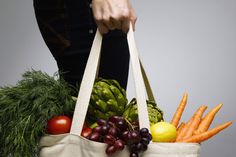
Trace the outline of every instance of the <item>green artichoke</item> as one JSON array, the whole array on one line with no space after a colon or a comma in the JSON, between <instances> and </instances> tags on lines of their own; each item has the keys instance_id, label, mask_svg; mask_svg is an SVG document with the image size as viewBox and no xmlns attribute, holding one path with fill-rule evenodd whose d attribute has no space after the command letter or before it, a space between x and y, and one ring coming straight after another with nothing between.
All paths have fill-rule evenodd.
<instances>
[{"instance_id":1,"label":"green artichoke","mask_svg":"<svg viewBox=\"0 0 236 157\"><path fill-rule=\"evenodd\" d=\"M116 115L121 116L125 110L125 106L126 106L128 102L125 91L116 80L99 78L95 81L93 88L92 95L91 93L90 103L88 109L87 118L91 121L95 121L99 118L107 120L110 116Z\"/></svg>"},{"instance_id":2,"label":"green artichoke","mask_svg":"<svg viewBox=\"0 0 236 157\"><path fill-rule=\"evenodd\" d=\"M152 125L156 123L164 120L163 117L163 112L162 110L158 108L157 104L153 101L147 100L146 103L147 101L147 106L149 119L150 125ZM125 110L123 114L123 118L124 117L130 121L131 122L137 121L138 119L138 117L137 102L135 98L134 97L128 105L127 105Z\"/></svg>"}]
</instances>

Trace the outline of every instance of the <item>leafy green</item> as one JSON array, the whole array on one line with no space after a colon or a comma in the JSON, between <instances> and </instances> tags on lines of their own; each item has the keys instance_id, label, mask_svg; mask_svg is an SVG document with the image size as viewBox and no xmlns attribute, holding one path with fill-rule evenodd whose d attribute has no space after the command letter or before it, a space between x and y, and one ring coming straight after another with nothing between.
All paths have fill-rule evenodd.
<instances>
[{"instance_id":1,"label":"leafy green","mask_svg":"<svg viewBox=\"0 0 236 157\"><path fill-rule=\"evenodd\" d=\"M0 156L7 157L10 153L12 157L34 157L38 156L38 143L41 136L45 134L46 126L47 122L52 116L59 115L72 115L75 103L71 96L71 92L76 92L63 80L59 78L57 73L52 77L47 74L40 71L30 70L32 71L27 71L22 75L23 79L18 82L15 86L6 86L0 88Z\"/></svg>"}]
</instances>

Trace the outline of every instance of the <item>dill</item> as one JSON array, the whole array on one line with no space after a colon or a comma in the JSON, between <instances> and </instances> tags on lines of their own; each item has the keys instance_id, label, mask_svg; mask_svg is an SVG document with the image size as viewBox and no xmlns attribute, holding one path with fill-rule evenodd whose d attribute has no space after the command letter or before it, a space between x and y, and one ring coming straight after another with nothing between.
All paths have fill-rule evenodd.
<instances>
[{"instance_id":1,"label":"dill","mask_svg":"<svg viewBox=\"0 0 236 157\"><path fill-rule=\"evenodd\" d=\"M4 157L8 157L9 155L13 157L38 157L38 143L40 139L45 133L47 121L53 116L58 115L65 115L72 116L74 108L75 102L71 96L75 89L71 88L64 80L59 78L58 73L51 77L47 74L40 71L30 70L32 71L26 71L22 76L23 78L14 86L10 86L0 87L0 156Z\"/></svg>"}]
</instances>

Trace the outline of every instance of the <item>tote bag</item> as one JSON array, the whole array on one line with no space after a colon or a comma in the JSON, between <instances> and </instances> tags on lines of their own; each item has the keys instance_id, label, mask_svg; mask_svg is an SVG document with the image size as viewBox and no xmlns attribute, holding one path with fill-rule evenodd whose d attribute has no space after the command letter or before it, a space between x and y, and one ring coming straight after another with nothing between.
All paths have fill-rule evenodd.
<instances>
[{"instance_id":1,"label":"tote bag","mask_svg":"<svg viewBox=\"0 0 236 157\"><path fill-rule=\"evenodd\" d=\"M82 131L83 125L87 111L92 90L94 82L96 77L100 54L102 40L102 36L97 30L94 40L81 83L75 108L71 128L70 133L66 134L54 135L46 135L41 138L39 146L40 148L40 157L109 157L105 152L107 145L104 143L94 142L80 136ZM129 48L131 65L133 73L135 90L137 102L139 119L139 124L140 128L149 128L149 122L146 101L146 90L149 99L154 99L149 83L144 70L140 63L134 38L134 34L131 26L127 36ZM148 149L143 153L139 155L142 157L199 157L200 145L196 143L155 143L153 142L148 145ZM110 157L129 157L130 155L129 151L125 146L125 149L114 154Z\"/></svg>"}]
</instances>

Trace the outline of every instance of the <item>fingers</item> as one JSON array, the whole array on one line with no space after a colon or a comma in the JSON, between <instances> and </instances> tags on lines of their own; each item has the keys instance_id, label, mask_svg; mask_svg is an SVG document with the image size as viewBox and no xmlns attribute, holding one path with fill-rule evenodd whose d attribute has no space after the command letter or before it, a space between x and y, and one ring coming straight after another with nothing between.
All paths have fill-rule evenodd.
<instances>
[{"instance_id":1,"label":"fingers","mask_svg":"<svg viewBox=\"0 0 236 157\"><path fill-rule=\"evenodd\" d=\"M118 19L118 20L113 18L109 19L109 20L105 18L105 19L103 18L101 19L97 19L96 22L97 25L99 30L102 34L105 34L109 32L109 30L120 29L125 33L127 33L129 31L130 23L131 22L133 29L134 31L135 29L135 25L136 19L128 19L130 18L122 19Z\"/></svg>"},{"instance_id":2,"label":"fingers","mask_svg":"<svg viewBox=\"0 0 236 157\"><path fill-rule=\"evenodd\" d=\"M109 32L109 28L108 30L107 26L100 22L96 22L97 24L98 30L99 30L101 34L105 34Z\"/></svg>"},{"instance_id":3,"label":"fingers","mask_svg":"<svg viewBox=\"0 0 236 157\"><path fill-rule=\"evenodd\" d=\"M97 0L93 0L92 8L95 21L98 27L99 31L103 34L107 33L108 31L116 29L120 29L124 32L127 33L129 29L130 23L131 21L134 30L135 27L135 23L137 19L133 8L129 5L128 1L124 0L117 1L115 0L109 0L111 1L105 0L101 1Z\"/></svg>"},{"instance_id":4,"label":"fingers","mask_svg":"<svg viewBox=\"0 0 236 157\"><path fill-rule=\"evenodd\" d=\"M122 27L121 28L124 33L127 33L129 31L130 21L127 19L122 22Z\"/></svg>"},{"instance_id":5,"label":"fingers","mask_svg":"<svg viewBox=\"0 0 236 157\"><path fill-rule=\"evenodd\" d=\"M113 23L115 28L117 29L121 29L122 25L122 24L121 20L116 20L118 19L111 18L111 22Z\"/></svg>"},{"instance_id":6,"label":"fingers","mask_svg":"<svg viewBox=\"0 0 236 157\"><path fill-rule=\"evenodd\" d=\"M101 33L101 34L105 34L109 32L109 30L113 30L117 28L116 25L118 24L115 24L116 21L113 22L113 21L105 17L106 18L101 18L95 19L96 23L98 28Z\"/></svg>"},{"instance_id":7,"label":"fingers","mask_svg":"<svg viewBox=\"0 0 236 157\"><path fill-rule=\"evenodd\" d=\"M103 4L104 3L95 3L97 4L92 4L92 9L94 17L94 19L101 34L105 34L108 33L109 30L111 30L115 29L115 27L113 23L111 21L109 15L109 10L108 6Z\"/></svg>"},{"instance_id":8,"label":"fingers","mask_svg":"<svg viewBox=\"0 0 236 157\"><path fill-rule=\"evenodd\" d=\"M116 28L113 22L109 16L107 15L105 16L104 16L102 20L100 22L104 24L107 28L109 30L114 30ZM114 22L115 22L115 21L114 20Z\"/></svg>"},{"instance_id":9,"label":"fingers","mask_svg":"<svg viewBox=\"0 0 236 157\"><path fill-rule=\"evenodd\" d=\"M134 31L135 29L135 25L137 18L133 9L131 9L128 16L125 18L123 20L121 28L124 33L127 33L129 31L130 23L131 22L133 29Z\"/></svg>"}]
</instances>

